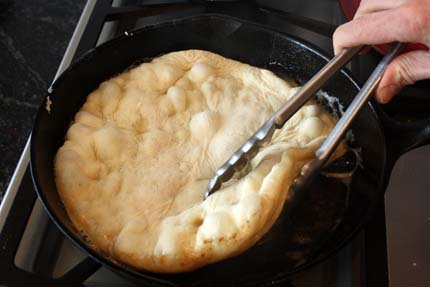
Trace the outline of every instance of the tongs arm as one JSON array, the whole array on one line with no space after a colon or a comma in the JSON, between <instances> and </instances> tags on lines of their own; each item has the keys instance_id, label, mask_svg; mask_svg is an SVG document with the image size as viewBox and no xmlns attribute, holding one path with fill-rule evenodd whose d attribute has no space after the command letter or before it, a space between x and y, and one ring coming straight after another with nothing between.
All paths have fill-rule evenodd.
<instances>
[{"instance_id":1,"label":"tongs arm","mask_svg":"<svg viewBox=\"0 0 430 287\"><path fill-rule=\"evenodd\" d=\"M204 195L205 199L214 192L221 187L222 183L228 181L234 174L237 171L244 167L250 158L254 156L262 145L270 140L275 130L282 127L286 121L294 115L325 83L329 79L351 59L356 54L361 50L362 46L348 49L341 52L331 60L303 86L280 108L237 150L233 154L224 164L217 169L214 175L209 182Z\"/></svg>"},{"instance_id":2,"label":"tongs arm","mask_svg":"<svg viewBox=\"0 0 430 287\"><path fill-rule=\"evenodd\" d=\"M270 119L263 124L261 128L248 139L217 171L208 184L205 194L205 199L220 187L222 183L230 179L234 173L245 166L249 159L253 157L262 145L270 140L275 130L281 128L285 123L289 119L337 72L356 54L364 47L360 46L347 49L341 52L330 61L301 88L279 109L274 114ZM302 169L301 175L295 182L303 181L322 167L330 157L354 118L375 90L388 64L403 48L405 44L397 43L392 48L389 53L385 56L371 75L363 87L329 135L323 144L316 152L316 159L306 164Z\"/></svg>"},{"instance_id":3,"label":"tongs arm","mask_svg":"<svg viewBox=\"0 0 430 287\"><path fill-rule=\"evenodd\" d=\"M388 65L404 48L407 45L403 43L396 43L391 46L389 51L379 63L361 89L342 116L331 131L323 143L315 153L316 158L304 165L301 171L301 175L295 180L295 185L301 185L313 175L317 173L328 160L335 150L354 119L362 108L367 102L375 91Z\"/></svg>"},{"instance_id":4,"label":"tongs arm","mask_svg":"<svg viewBox=\"0 0 430 287\"><path fill-rule=\"evenodd\" d=\"M237 150L233 154L225 163L216 170L215 174L209 182L204 195L205 199L214 192L221 187L222 183L228 181L234 174L237 171L244 167L250 158L254 156L262 145L270 140L275 130L282 127L286 121L294 115L322 86L356 54L361 50L362 46L355 47L342 51L331 60L303 86L280 108Z\"/></svg>"},{"instance_id":5,"label":"tongs arm","mask_svg":"<svg viewBox=\"0 0 430 287\"><path fill-rule=\"evenodd\" d=\"M286 101L284 105L275 112L275 123L278 128L282 127L288 119L289 119L314 95L318 92L325 83L330 79L347 63L361 50L363 46L359 46L343 50L331 60L317 73L287 101Z\"/></svg>"}]
</instances>

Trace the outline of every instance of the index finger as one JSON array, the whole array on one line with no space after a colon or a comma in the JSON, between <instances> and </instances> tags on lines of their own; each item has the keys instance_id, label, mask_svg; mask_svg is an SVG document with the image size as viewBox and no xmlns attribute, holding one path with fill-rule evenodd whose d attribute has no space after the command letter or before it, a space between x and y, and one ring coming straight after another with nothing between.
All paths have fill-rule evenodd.
<instances>
[{"instance_id":1,"label":"index finger","mask_svg":"<svg viewBox=\"0 0 430 287\"><path fill-rule=\"evenodd\" d=\"M430 33L428 29L430 25L430 7L418 7L414 6L412 7L404 7L367 14L359 17L339 27L335 32L333 36L333 44L336 53L345 48L364 44L373 45L394 42L394 41L405 42L421 43L429 46Z\"/></svg>"}]
</instances>

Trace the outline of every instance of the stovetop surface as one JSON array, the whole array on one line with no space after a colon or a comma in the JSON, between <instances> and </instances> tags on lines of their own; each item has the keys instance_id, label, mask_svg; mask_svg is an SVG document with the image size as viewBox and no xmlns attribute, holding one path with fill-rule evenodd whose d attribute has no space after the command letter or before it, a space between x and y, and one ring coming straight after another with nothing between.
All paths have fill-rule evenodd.
<instances>
[{"instance_id":1,"label":"stovetop surface","mask_svg":"<svg viewBox=\"0 0 430 287\"><path fill-rule=\"evenodd\" d=\"M261 23L278 30L306 40L318 46L328 54L332 53L331 36L337 25L344 21L337 1L331 0L320 1L304 0L299 1L287 0L283 1L243 1L231 3L203 3L206 1L169 1L168 5L159 5L161 1L113 1L114 8L106 1L89 1L59 70L63 70L72 61L92 47L133 29L168 20L208 12L226 14ZM21 164L9 190L9 200L3 204L0 210L0 270L9 270L0 277L0 284L15 283L19 286L30 282L58 286L138 286L132 282L125 279L88 258L65 238L49 219L36 198L27 166L28 152L23 155ZM396 284L400 279L398 270L406 270L399 260L412 253L401 254L389 251L389 256L396 259L394 264L387 265L386 258L387 242L385 238L385 213L382 205L378 213L365 230L335 256L290 280L279 282L267 282L266 286L388 286L388 268L390 268L390 286L402 286ZM410 157L404 157L394 170L394 179L390 183L388 189L393 191L386 197L388 227L388 246L395 250L400 246L398 238L406 239L400 230L405 224L397 214L403 193L412 188L408 204L413 205L413 199L420 201L423 188L430 188L430 183L420 167L424 159L430 159L430 147L424 147ZM390 114L398 118L420 118L426 115L426 105L418 104L427 100L423 95L428 86L428 82L424 82L403 92L401 96L385 110ZM419 284L429 282L428 273L416 272L420 268L424 269L429 267L428 257L422 254L430 254L428 244L419 254L412 242L407 246L415 256L410 259L408 286L428 286ZM372 52L350 66L357 79L362 82L368 76L380 57L377 53ZM430 225L430 217L422 204L418 207L423 210L423 215L410 214L413 220L417 220L421 223L424 215L424 231ZM428 234L419 233L420 225L409 225L408 229L421 242L425 238L430 239ZM409 186L403 178L410 178L414 177L414 187ZM411 175L411 170L407 168L412 161L417 171ZM406 216L408 210L402 210Z\"/></svg>"}]
</instances>

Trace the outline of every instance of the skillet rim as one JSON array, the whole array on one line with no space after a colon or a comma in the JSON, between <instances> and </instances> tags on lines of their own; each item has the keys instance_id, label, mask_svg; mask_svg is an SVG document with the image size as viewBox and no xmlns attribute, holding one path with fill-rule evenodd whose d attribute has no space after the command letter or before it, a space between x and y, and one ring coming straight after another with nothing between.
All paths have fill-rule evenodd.
<instances>
[{"instance_id":1,"label":"skillet rim","mask_svg":"<svg viewBox=\"0 0 430 287\"><path fill-rule=\"evenodd\" d=\"M167 284L171 286L177 286L176 282L168 281L153 276L166 275L138 269L117 261L114 259L91 247L82 237L76 236L74 232L70 231L62 221L56 215L39 182L38 170L36 168L37 155L34 138L37 137L41 119L41 115L45 111L45 101L47 97L55 93L55 88L63 82L78 67L94 56L100 50L107 49L111 46L128 38L129 36L123 34L89 50L75 60L55 81L51 86L42 101L36 115L31 135L30 154L30 169L34 187L43 207L51 219L64 235L73 242L76 247L98 263L127 277L131 276L135 279L144 280L152 280L162 284ZM308 262L283 273L280 277L284 279L293 278L299 273L312 267L327 259L340 250L354 238L370 220L374 215L379 204L383 198L384 192L384 179L387 173L387 147L384 129L377 112L369 100L365 107L370 108L373 117L378 126L381 136L381 144L384 150L383 156L384 162L378 184L377 193L378 198L369 205L369 211L359 224L356 225L335 247L320 253L317 257L313 258ZM135 34L164 27L173 26L179 23L190 21L212 20L235 21L272 34L277 35L297 45L301 46L308 51L318 56L328 63L330 56L312 43L289 34L274 29L273 27L232 16L218 13L203 13L201 14L178 18L153 24L129 31ZM348 70L344 68L339 72L349 80L357 90L360 90L360 86ZM192 274L190 273L169 274L170 275L175 275Z\"/></svg>"}]
</instances>

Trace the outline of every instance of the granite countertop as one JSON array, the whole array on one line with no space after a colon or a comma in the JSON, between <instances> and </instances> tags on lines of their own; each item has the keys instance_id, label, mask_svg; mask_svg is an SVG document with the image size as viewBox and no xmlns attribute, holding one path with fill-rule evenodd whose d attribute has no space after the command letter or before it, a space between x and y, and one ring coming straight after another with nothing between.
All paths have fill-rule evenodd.
<instances>
[{"instance_id":1,"label":"granite countertop","mask_svg":"<svg viewBox=\"0 0 430 287\"><path fill-rule=\"evenodd\" d=\"M0 202L7 187L31 130L35 114L54 76L64 54L75 27L85 4L85 0L65 1L59 0L55 1L41 0L30 1L18 0L0 0L0 134L0 150L2 158L0 162Z\"/></svg>"}]
</instances>

